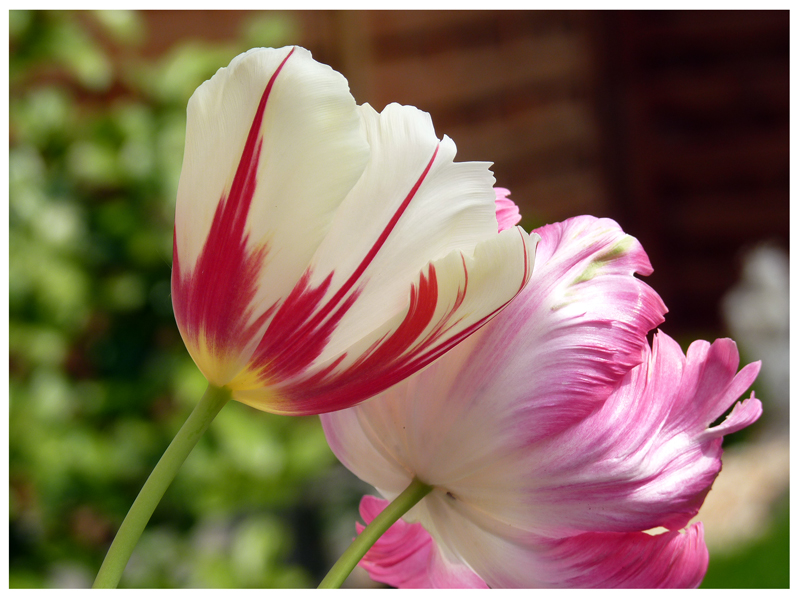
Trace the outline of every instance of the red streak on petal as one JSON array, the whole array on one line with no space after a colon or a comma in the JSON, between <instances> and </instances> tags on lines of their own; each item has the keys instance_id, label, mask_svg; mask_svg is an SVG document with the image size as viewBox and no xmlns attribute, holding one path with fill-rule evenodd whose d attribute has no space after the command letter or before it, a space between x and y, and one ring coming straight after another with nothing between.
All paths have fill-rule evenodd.
<instances>
[{"instance_id":1,"label":"red streak on petal","mask_svg":"<svg viewBox=\"0 0 800 600\"><path fill-rule=\"evenodd\" d=\"M409 308L402 322L394 332L375 343L357 360L343 371L334 375L333 367L282 388L280 393L290 399L290 411L296 414L311 414L342 409L374 395L412 374L442 354L475 330L489 318L483 319L480 323L437 344L459 321L451 320L462 304L466 294L466 286L458 291L454 305L439 318L435 326L423 336L433 320L439 300L438 284L434 265L429 263L427 273L421 272L418 284L411 287Z\"/></svg>"},{"instance_id":2,"label":"red streak on petal","mask_svg":"<svg viewBox=\"0 0 800 600\"><path fill-rule=\"evenodd\" d=\"M409 343L417 340L427 327L434 316L438 300L438 285L434 265L429 263L427 276L421 272L418 286L411 285L409 309L400 326L372 353L362 357L353 364L350 368L354 370L358 369L362 376L368 376L380 373L387 365L392 363L408 349Z\"/></svg>"},{"instance_id":3,"label":"red streak on petal","mask_svg":"<svg viewBox=\"0 0 800 600\"><path fill-rule=\"evenodd\" d=\"M256 178L263 142L260 135L266 103L277 76L295 49L292 49L273 74L264 90L255 115L229 192L218 203L210 230L192 273L184 273L181 267L177 245L177 236L174 236L173 253L172 293L175 316L181 330L191 344L196 345L200 336L204 336L211 352L218 356L238 352L255 335L274 309L274 306L250 322L253 314L250 304L257 290L257 280L268 251L266 245L251 251L247 250L248 237L245 232L246 222L257 183Z\"/></svg>"},{"instance_id":4,"label":"red streak on petal","mask_svg":"<svg viewBox=\"0 0 800 600\"><path fill-rule=\"evenodd\" d=\"M434 267L430 264L427 275L421 272L419 284L411 286L409 309L401 324L392 334L376 343L354 363L343 372L329 377L333 370L329 368L297 382L281 388L281 394L290 400L289 410L294 414L311 414L336 410L350 406L379 392L401 379L392 376L398 372L398 359L404 355L412 343L418 339L433 318L438 298L438 286Z\"/></svg>"},{"instance_id":5,"label":"red streak on petal","mask_svg":"<svg viewBox=\"0 0 800 600\"><path fill-rule=\"evenodd\" d=\"M305 370L321 354L342 317L357 298L357 293L351 294L341 306L327 319L320 319L315 313L332 280L332 273L316 288L309 287L311 272L307 270L275 314L251 359L251 367L258 370L262 380L273 382L287 379Z\"/></svg>"}]
</instances>

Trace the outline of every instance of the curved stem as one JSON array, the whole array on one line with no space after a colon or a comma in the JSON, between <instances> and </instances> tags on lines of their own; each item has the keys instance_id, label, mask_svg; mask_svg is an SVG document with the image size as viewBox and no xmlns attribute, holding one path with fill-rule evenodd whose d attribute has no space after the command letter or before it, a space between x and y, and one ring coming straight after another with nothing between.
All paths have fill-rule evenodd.
<instances>
[{"instance_id":1,"label":"curved stem","mask_svg":"<svg viewBox=\"0 0 800 600\"><path fill-rule=\"evenodd\" d=\"M317 589L328 589L339 588L361 559L382 535L400 518L432 490L432 486L426 484L415 478L407 488L378 515L357 537L337 561L319 585Z\"/></svg>"},{"instance_id":2,"label":"curved stem","mask_svg":"<svg viewBox=\"0 0 800 600\"><path fill-rule=\"evenodd\" d=\"M113 588L117 586L135 546L156 507L181 466L199 439L222 408L231 398L231 390L210 385L204 395L177 434L148 478L120 527L102 564L92 588Z\"/></svg>"}]
</instances>

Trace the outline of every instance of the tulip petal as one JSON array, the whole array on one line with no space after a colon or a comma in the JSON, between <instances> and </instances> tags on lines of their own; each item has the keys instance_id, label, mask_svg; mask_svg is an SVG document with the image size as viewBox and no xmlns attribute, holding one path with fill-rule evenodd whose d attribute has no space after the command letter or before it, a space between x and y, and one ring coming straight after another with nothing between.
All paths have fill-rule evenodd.
<instances>
[{"instance_id":1,"label":"tulip petal","mask_svg":"<svg viewBox=\"0 0 800 600\"><path fill-rule=\"evenodd\" d=\"M641 245L610 220L580 217L536 230L542 235L531 281L515 301L468 345L462 345L433 367L438 372L419 376L426 380L425 389L436 384L437 395L424 403L426 418L438 423L451 423L440 446L452 449L453 463L465 464L463 458L480 448L486 458L484 469L495 470L494 463L506 464L505 456L559 433L597 409L629 370L641 361L647 346L645 333L662 321L665 308L657 293L633 275L637 272L648 274L651 268ZM465 468L458 473L437 473L434 480L450 482L464 476ZM433 380L454 382L448 389ZM470 420L457 423L451 415ZM481 466L476 463L469 465L470 471Z\"/></svg>"},{"instance_id":2,"label":"tulip petal","mask_svg":"<svg viewBox=\"0 0 800 600\"><path fill-rule=\"evenodd\" d=\"M580 588L695 588L699 586L706 572L708 564L708 551L703 539L702 524L697 523L687 528L686 532L670 532L654 535L643 533L585 533L553 543L547 554L547 560L543 567L547 574L542 578L549 583L554 579L559 587Z\"/></svg>"},{"instance_id":3,"label":"tulip petal","mask_svg":"<svg viewBox=\"0 0 800 600\"><path fill-rule=\"evenodd\" d=\"M448 557L420 524L412 524L400 519L388 529L370 549L359 564L368 572L373 580L399 588L431 589L486 588L485 583L465 565ZM362 517L367 525L388 505L388 501L369 496L363 496L359 508ZM357 533L362 533L364 526L356 522Z\"/></svg>"},{"instance_id":4,"label":"tulip petal","mask_svg":"<svg viewBox=\"0 0 800 600\"><path fill-rule=\"evenodd\" d=\"M331 273L333 278L326 299L349 284L360 291L351 311L347 312L330 342L329 352L334 354L348 347L385 322L387 313L394 314L406 309L408 285L416 280L430 261L440 259L456 251L470 255L479 241L493 238L497 233L492 175L486 162L455 163L456 146L448 137L438 140L428 114L411 107L390 104L379 115L368 104L360 107L371 152L368 166L338 213L329 233L313 260L311 285L317 284Z\"/></svg>"},{"instance_id":5,"label":"tulip petal","mask_svg":"<svg viewBox=\"0 0 800 600\"><path fill-rule=\"evenodd\" d=\"M702 524L695 523L684 532L668 532L658 536L640 532L617 533L587 532L564 538L548 538L509 528L505 535L498 535L484 528L483 524L473 518L465 518L454 506L461 502L457 499L432 498L428 496L421 512L421 523L431 531L431 535L454 553L492 588L659 588L698 587L708 566L708 553L703 538Z\"/></svg>"},{"instance_id":6,"label":"tulip petal","mask_svg":"<svg viewBox=\"0 0 800 600\"><path fill-rule=\"evenodd\" d=\"M731 412L720 425L708 429L698 437L698 441L704 441L715 438L720 438L731 433L738 431L754 423L762 414L763 408L759 400L755 398L755 392L752 392L750 397L739 403L735 404Z\"/></svg>"},{"instance_id":7,"label":"tulip petal","mask_svg":"<svg viewBox=\"0 0 800 600\"><path fill-rule=\"evenodd\" d=\"M327 441L332 451L343 465L361 479L375 486L381 494L387 497L393 497L397 495L410 484L413 477L405 466L405 457L408 452L407 442L403 434L405 430L402 424L399 433L394 428L395 410L389 407L402 402L403 383L392 387L381 395L381 402L387 410L365 411L361 410L375 405L375 400L360 404L358 410L350 409L321 414L320 418ZM388 398L394 398L394 403Z\"/></svg>"},{"instance_id":8,"label":"tulip petal","mask_svg":"<svg viewBox=\"0 0 800 600\"><path fill-rule=\"evenodd\" d=\"M681 387L676 396L677 404L672 411L668 422L665 426L674 431L697 433L703 431L741 397L754 381L760 369L760 361L747 365L738 373L739 357L735 342L729 339L718 339L713 344L703 341L696 341L690 345L685 360L685 367L681 382ZM724 433L730 433L754 422L760 415L760 410L755 414L758 403L748 403L748 409L743 414L738 411L734 421L727 422ZM722 437L721 429L714 428L704 437ZM740 428L732 429L739 421L743 423ZM711 431L717 430L718 435L709 435Z\"/></svg>"},{"instance_id":9,"label":"tulip petal","mask_svg":"<svg viewBox=\"0 0 800 600\"><path fill-rule=\"evenodd\" d=\"M224 385L241 370L264 329L276 300L286 296L304 271L328 229L333 214L363 171L369 152L355 104L344 78L328 67L312 60L309 52L297 47L280 49L255 49L239 56L198 89L189 101L185 155L177 197L172 294L176 318L186 345L204 375L214 384Z\"/></svg>"},{"instance_id":10,"label":"tulip petal","mask_svg":"<svg viewBox=\"0 0 800 600\"><path fill-rule=\"evenodd\" d=\"M495 188L496 197L495 201L496 207L496 214L498 225L498 230L503 231L517 224L521 219L518 206L512 200L508 198L510 191L504 188Z\"/></svg>"},{"instance_id":11,"label":"tulip petal","mask_svg":"<svg viewBox=\"0 0 800 600\"><path fill-rule=\"evenodd\" d=\"M647 285L635 277L634 273L649 274L652 269L645 253L638 241L624 233L614 221L584 216L540 228L536 231L542 238L537 250L537 261L530 285L483 336L483 350L474 353L471 360L476 367L470 371L461 389L482 389L485 396L511 393L518 401L506 403L516 410L535 417L535 425L517 415L510 415L510 425L531 444L564 429L593 411L611 392L625 373L642 360L647 332L661 322L666 309L658 295ZM497 386L495 390L484 389L487 384Z\"/></svg>"},{"instance_id":12,"label":"tulip petal","mask_svg":"<svg viewBox=\"0 0 800 600\"><path fill-rule=\"evenodd\" d=\"M698 511L721 467L721 437L753 422L761 414L761 403L753 397L738 405L721 426L708 428L710 424L752 384L759 367L755 363L736 374L739 358L734 344L728 339L694 345L685 358L677 343L661 332L655 338L652 356L630 373L617 391L611 395L602 409L579 425L537 449L532 461L547 468L534 468L530 476L535 485L530 494L530 502L538 506L542 517L551 524L552 535L589 530L616 531L645 530L660 526L672 529L683 528Z\"/></svg>"}]
</instances>

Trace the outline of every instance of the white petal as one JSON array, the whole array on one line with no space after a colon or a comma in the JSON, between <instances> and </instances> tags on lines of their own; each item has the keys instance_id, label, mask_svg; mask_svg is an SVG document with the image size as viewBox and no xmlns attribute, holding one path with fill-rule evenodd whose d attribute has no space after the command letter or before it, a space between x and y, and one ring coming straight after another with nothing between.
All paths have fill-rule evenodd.
<instances>
[{"instance_id":1,"label":"white petal","mask_svg":"<svg viewBox=\"0 0 800 600\"><path fill-rule=\"evenodd\" d=\"M373 250L384 232L395 217L400 217L355 284L361 291L353 309L346 315L331 341L328 352L337 353L384 323L388 314L396 314L407 305L409 284L417 282L420 272L430 261L440 259L457 250L469 255L477 243L497 234L493 185L494 179L486 163L453 163L457 148L448 137L439 143L428 114L411 107L389 104L380 115L367 105L360 108L371 151L370 160L363 175L342 206L328 235L314 258L313 269L318 280L334 273L330 295L340 288Z\"/></svg>"},{"instance_id":2,"label":"white petal","mask_svg":"<svg viewBox=\"0 0 800 600\"><path fill-rule=\"evenodd\" d=\"M398 435L386 436L387 424L379 420L367 420L358 407L320 415L326 438L332 450L339 460L352 472L361 479L370 483L388 497L394 497L400 493L410 484L413 477L404 467L403 457L408 450L402 446L402 441ZM387 419L391 419L391 411L387 411L379 413ZM392 397L390 389L387 396ZM364 408L370 403L364 403Z\"/></svg>"},{"instance_id":3,"label":"white petal","mask_svg":"<svg viewBox=\"0 0 800 600\"><path fill-rule=\"evenodd\" d=\"M472 520L463 516L453 507L462 501L442 495L428 495L418 507L419 522L429 531L436 542L468 566L492 588L525 588L548 587L540 578L541 568L540 557L536 548L525 544L530 537L522 532L506 537L498 536L480 527Z\"/></svg>"},{"instance_id":4,"label":"white petal","mask_svg":"<svg viewBox=\"0 0 800 600\"><path fill-rule=\"evenodd\" d=\"M277 49L253 49L239 56L198 89L189 101L184 162L179 185L176 215L177 249L188 272L202 249L220 199L228 194L259 105L271 78L281 67L269 93L258 133L262 141L256 176L256 185L247 220L248 248L258 248L267 243L268 255L254 304L265 308L294 285L330 226L332 215L363 171L368 153L356 106L343 76L313 60L307 50L296 47Z\"/></svg>"}]
</instances>

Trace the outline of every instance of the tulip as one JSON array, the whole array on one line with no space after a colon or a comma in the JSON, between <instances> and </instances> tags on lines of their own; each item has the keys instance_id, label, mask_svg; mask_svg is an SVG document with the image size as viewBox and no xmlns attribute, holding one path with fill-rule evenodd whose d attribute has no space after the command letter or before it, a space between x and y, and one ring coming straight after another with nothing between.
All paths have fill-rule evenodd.
<instances>
[{"instance_id":1,"label":"tulip","mask_svg":"<svg viewBox=\"0 0 800 600\"><path fill-rule=\"evenodd\" d=\"M739 358L733 341L694 342L685 357L679 346L663 333L656 334L651 350L645 334L662 321L665 308L656 293L633 274L650 274L651 266L640 244L610 220L584 216L541 228L536 264L529 285L487 326L421 372L359 406L320 417L331 449L347 468L379 491L383 499L366 496L359 507L366 524L407 490L419 489L416 504L375 543L360 563L375 580L399 587L693 587L700 584L709 560L701 524L690 524L721 468L721 436L751 424L761 413L761 403L753 396L737 405L722 424L709 427L755 380L760 363L749 364L736 374ZM516 219L505 198L498 197L498 213L506 226ZM652 536L647 530L659 527L669 530Z\"/></svg>"},{"instance_id":2,"label":"tulip","mask_svg":"<svg viewBox=\"0 0 800 600\"><path fill-rule=\"evenodd\" d=\"M498 233L494 207L493 177L486 163L453 163L456 147L450 138L437 139L429 115L414 108L390 104L379 114L368 105L356 106L343 76L313 60L307 50L297 48L254 49L239 56L196 90L188 104L185 155L178 191L173 252L172 295L177 325L191 356L212 386L230 388L234 399L264 411L286 414L314 414L348 407L375 394L419 370L482 326L525 286L532 269L535 240L518 227Z\"/></svg>"}]
</instances>

